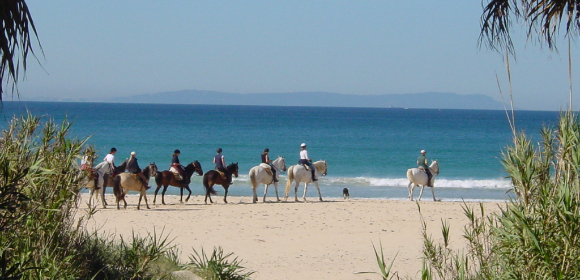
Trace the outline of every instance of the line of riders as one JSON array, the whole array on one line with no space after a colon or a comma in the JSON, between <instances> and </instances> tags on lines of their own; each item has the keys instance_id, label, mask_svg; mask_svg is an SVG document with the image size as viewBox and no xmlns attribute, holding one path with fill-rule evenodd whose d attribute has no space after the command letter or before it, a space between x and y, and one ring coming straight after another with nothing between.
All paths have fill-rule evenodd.
<instances>
[{"instance_id":1,"label":"line of riders","mask_svg":"<svg viewBox=\"0 0 580 280\"><path fill-rule=\"evenodd\" d=\"M130 158L126 160L126 171L136 176L141 182L145 188L150 188L147 184L147 180L143 174L142 170L139 166L135 151L130 153ZM216 150L217 154L213 157L213 162L215 165L215 170L219 172L223 179L228 180L229 184L233 184L231 175L226 168L225 158L222 153L223 149L219 148ZM169 171L173 173L178 180L182 180L186 178L184 169L179 160L180 150L176 149L173 154L171 164ZM317 181L315 174L315 169L310 158L309 158L306 144L302 142L301 147L299 164L306 166L312 173L312 180ZM270 168L274 182L278 182L277 170L269 156L269 148L265 148L261 156L261 162L270 166ZM117 174L125 170L118 170L118 168L114 162L117 149L113 147L108 154L104 157L103 161L107 161L111 164L112 170L117 170ZM81 170L88 170L92 168L90 161L85 156L81 162Z\"/></svg>"}]
</instances>

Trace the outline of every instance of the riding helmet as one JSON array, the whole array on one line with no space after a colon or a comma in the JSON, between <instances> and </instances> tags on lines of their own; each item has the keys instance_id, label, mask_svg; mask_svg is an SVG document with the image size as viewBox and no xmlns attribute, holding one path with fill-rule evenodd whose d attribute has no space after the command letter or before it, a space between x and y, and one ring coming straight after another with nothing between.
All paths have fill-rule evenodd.
<instances>
[{"instance_id":1,"label":"riding helmet","mask_svg":"<svg viewBox=\"0 0 580 280\"><path fill-rule=\"evenodd\" d=\"M133 151L132 150L131 155L135 156L137 154L135 153L137 152Z\"/></svg>"},{"instance_id":2,"label":"riding helmet","mask_svg":"<svg viewBox=\"0 0 580 280\"><path fill-rule=\"evenodd\" d=\"M269 152L269 148L265 148L264 151L265 152Z\"/></svg>"},{"instance_id":3,"label":"riding helmet","mask_svg":"<svg viewBox=\"0 0 580 280\"><path fill-rule=\"evenodd\" d=\"M302 142L301 147L306 147L307 146L304 142L303 144Z\"/></svg>"},{"instance_id":4,"label":"riding helmet","mask_svg":"<svg viewBox=\"0 0 580 280\"><path fill-rule=\"evenodd\" d=\"M420 153L423 154L427 152L425 150L421 150Z\"/></svg>"},{"instance_id":5,"label":"riding helmet","mask_svg":"<svg viewBox=\"0 0 580 280\"><path fill-rule=\"evenodd\" d=\"M180 154L180 150L178 149L177 148L174 152L174 154Z\"/></svg>"},{"instance_id":6,"label":"riding helmet","mask_svg":"<svg viewBox=\"0 0 580 280\"><path fill-rule=\"evenodd\" d=\"M113 147L113 148L110 149L110 153L118 151L117 150L117 149Z\"/></svg>"},{"instance_id":7,"label":"riding helmet","mask_svg":"<svg viewBox=\"0 0 580 280\"><path fill-rule=\"evenodd\" d=\"M218 152L216 153L221 153L222 152L222 148L218 148L216 151Z\"/></svg>"}]
</instances>

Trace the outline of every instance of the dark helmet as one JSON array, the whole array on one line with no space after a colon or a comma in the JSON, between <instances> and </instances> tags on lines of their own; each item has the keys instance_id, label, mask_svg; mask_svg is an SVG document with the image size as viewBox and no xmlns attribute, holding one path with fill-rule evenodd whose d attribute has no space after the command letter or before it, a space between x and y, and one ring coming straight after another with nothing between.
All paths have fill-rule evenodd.
<instances>
[{"instance_id":1,"label":"dark helmet","mask_svg":"<svg viewBox=\"0 0 580 280\"><path fill-rule=\"evenodd\" d=\"M110 153L118 151L117 150L117 149L113 147L113 148L110 149Z\"/></svg>"},{"instance_id":2,"label":"dark helmet","mask_svg":"<svg viewBox=\"0 0 580 280\"><path fill-rule=\"evenodd\" d=\"M265 148L264 151L265 152L269 152L269 148Z\"/></svg>"},{"instance_id":3,"label":"dark helmet","mask_svg":"<svg viewBox=\"0 0 580 280\"><path fill-rule=\"evenodd\" d=\"M218 152L216 153L221 153L222 152L222 148L218 148L216 151Z\"/></svg>"},{"instance_id":4,"label":"dark helmet","mask_svg":"<svg viewBox=\"0 0 580 280\"><path fill-rule=\"evenodd\" d=\"M180 150L178 149L177 148L174 152L174 154L180 154Z\"/></svg>"}]
</instances>

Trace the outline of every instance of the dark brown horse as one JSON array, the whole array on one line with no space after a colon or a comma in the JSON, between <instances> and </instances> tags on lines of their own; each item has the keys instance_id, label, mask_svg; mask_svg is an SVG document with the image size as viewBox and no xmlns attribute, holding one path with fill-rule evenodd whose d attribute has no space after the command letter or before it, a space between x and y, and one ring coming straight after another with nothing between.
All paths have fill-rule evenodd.
<instances>
[{"instance_id":1,"label":"dark brown horse","mask_svg":"<svg viewBox=\"0 0 580 280\"><path fill-rule=\"evenodd\" d=\"M122 164L114 168L112 174L108 173L104 174L105 184L103 185L102 196L102 200L104 203L104 205L108 205L105 198L105 192L107 187L113 187L114 185L114 180L117 175L126 171L127 161L126 159Z\"/></svg>"},{"instance_id":2,"label":"dark brown horse","mask_svg":"<svg viewBox=\"0 0 580 280\"><path fill-rule=\"evenodd\" d=\"M209 197L210 203L213 203L212 199L210 194L217 194L213 187L215 184L219 184L223 186L225 190L224 201L227 204L227 195L230 184L229 180L227 178L231 178L233 176L237 178L238 176L238 163L232 163L227 166L226 179L224 180L219 172L215 170L211 170L205 173L203 177L203 184L206 190L205 202L207 205L207 200Z\"/></svg>"},{"instance_id":3,"label":"dark brown horse","mask_svg":"<svg viewBox=\"0 0 580 280\"><path fill-rule=\"evenodd\" d=\"M156 204L156 197L161 187L163 186L162 197L162 204L165 205L164 199L164 195L169 185L181 188L180 189L181 193L180 203L183 203L183 193L184 187L189 193L185 201L187 203L192 193L189 186L191 180L191 176L196 172L199 176L203 176L203 171L200 163L196 160L185 167L184 171L185 175L182 180L177 180L173 172L167 171L158 172L155 180L157 185L157 189L155 190L155 194L153 203Z\"/></svg>"}]
</instances>

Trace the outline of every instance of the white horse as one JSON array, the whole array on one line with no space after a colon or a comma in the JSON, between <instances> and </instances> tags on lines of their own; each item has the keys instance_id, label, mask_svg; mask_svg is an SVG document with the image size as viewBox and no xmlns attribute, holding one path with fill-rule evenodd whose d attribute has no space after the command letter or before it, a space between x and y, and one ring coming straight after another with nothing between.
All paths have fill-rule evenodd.
<instances>
[{"instance_id":1,"label":"white horse","mask_svg":"<svg viewBox=\"0 0 580 280\"><path fill-rule=\"evenodd\" d=\"M413 192L415 187L421 184L421 189L418 201L420 201L423 191L428 181L428 177L425 171L418 168L412 168L407 170L407 177L410 181L408 186L409 194L409 199L413 202ZM433 175L430 183L433 196L433 200L436 201L434 193L434 186L435 178L439 173L439 166L437 160L434 160L429 167L429 169Z\"/></svg>"},{"instance_id":2,"label":"white horse","mask_svg":"<svg viewBox=\"0 0 580 280\"><path fill-rule=\"evenodd\" d=\"M257 192L257 188L259 184L264 184L265 186L263 201L264 203L266 197L268 188L270 184L274 184L277 199L278 203L280 201L278 193L277 186L278 182L274 182L273 174L267 172L267 170L272 168L268 165L263 163L250 169L249 174L252 186L253 194L253 203L256 203L258 201ZM281 171L286 171L285 161L283 157L279 157L271 163L276 170L276 180L279 176Z\"/></svg>"},{"instance_id":3,"label":"white horse","mask_svg":"<svg viewBox=\"0 0 580 280\"><path fill-rule=\"evenodd\" d=\"M309 182L313 182L316 187L318 191L320 202L322 199L320 189L318 185L318 181L312 181L312 175L311 171L306 169L303 165L295 165L288 168L288 179L286 184L285 193L285 201L286 201L290 192L290 188L293 181L295 180L295 201L298 201L297 196L297 192L300 182L304 182L305 184L303 199L306 202L306 195ZM320 179L320 175L326 176L327 172L327 165L326 161L321 160L313 163L314 168L315 166L316 177Z\"/></svg>"},{"instance_id":4,"label":"white horse","mask_svg":"<svg viewBox=\"0 0 580 280\"><path fill-rule=\"evenodd\" d=\"M110 163L106 161L103 161L93 168L93 170L89 173L87 177L83 179L83 183L86 188L90 190L89 201L88 199L89 208L92 203L93 195L99 197L100 190L104 188L107 184L107 180L112 169ZM106 203L104 197L104 192L101 196L101 203L103 208L106 208ZM97 176L98 180L95 179Z\"/></svg>"}]
</instances>

